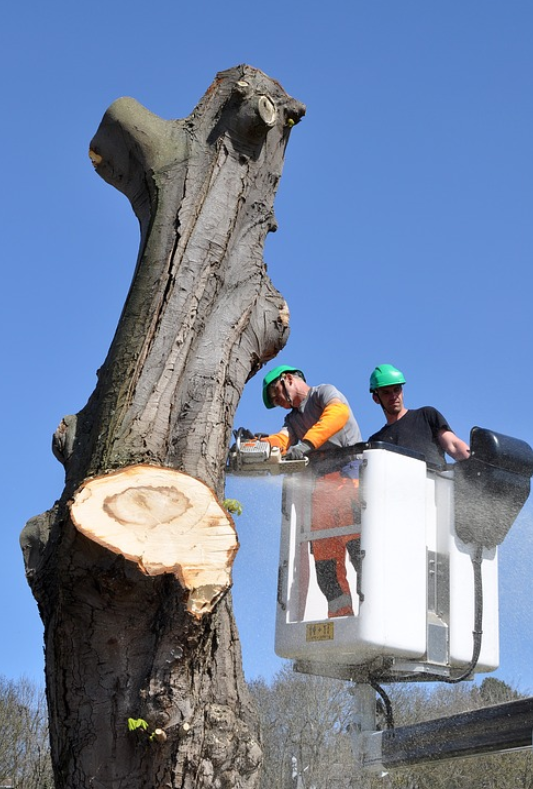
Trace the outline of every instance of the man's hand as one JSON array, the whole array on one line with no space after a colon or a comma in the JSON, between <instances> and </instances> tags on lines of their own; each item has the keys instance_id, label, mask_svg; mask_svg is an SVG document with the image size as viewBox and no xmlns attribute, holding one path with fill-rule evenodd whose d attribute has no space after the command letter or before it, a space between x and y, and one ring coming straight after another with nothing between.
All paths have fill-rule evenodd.
<instances>
[{"instance_id":1,"label":"man's hand","mask_svg":"<svg viewBox=\"0 0 533 789\"><path fill-rule=\"evenodd\" d=\"M300 460L304 459L307 454L312 451L313 447L308 442L304 441L300 441L294 445L289 448L284 456L283 460Z\"/></svg>"}]
</instances>

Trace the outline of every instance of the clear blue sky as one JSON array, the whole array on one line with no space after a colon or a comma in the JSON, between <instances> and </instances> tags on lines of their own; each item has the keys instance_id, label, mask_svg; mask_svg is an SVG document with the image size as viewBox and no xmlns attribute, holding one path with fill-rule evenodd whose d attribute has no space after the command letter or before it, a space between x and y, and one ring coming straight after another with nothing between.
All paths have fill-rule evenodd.
<instances>
[{"instance_id":1,"label":"clear blue sky","mask_svg":"<svg viewBox=\"0 0 533 789\"><path fill-rule=\"evenodd\" d=\"M307 117L293 130L275 206L280 230L266 240L265 257L271 278L290 304L292 334L279 360L303 367L311 383L333 382L349 397L365 437L382 425L381 414L368 395L368 375L376 363L393 362L407 374L406 405L413 407L430 404L442 410L457 433L465 438L474 424L533 441L530 409L533 386L531 303L533 236L533 4L528 0L402 0L302 1L258 3L97 0L88 6L34 0L4 7L0 35L3 113L1 131L4 372L1 394L3 508L0 631L2 638L0 675L42 677L42 632L36 606L25 581L18 537L27 519L49 508L62 491L63 471L50 452L50 437L63 415L80 411L95 387L95 372L105 358L130 283L138 247L138 226L127 200L94 173L86 150L107 106L119 96L130 95L164 119L188 116L218 71L246 62L268 73L307 106ZM234 597L248 676L269 675L280 665L272 651L278 536L277 499L247 486L236 488L247 509L238 525L242 547L236 562ZM531 598L532 508L530 504L501 549L502 663L498 675L533 691ZM282 412L267 412L260 403L260 380L256 377L245 390L237 420L253 429L269 430L281 424ZM258 519L252 502L265 499Z\"/></svg>"}]
</instances>

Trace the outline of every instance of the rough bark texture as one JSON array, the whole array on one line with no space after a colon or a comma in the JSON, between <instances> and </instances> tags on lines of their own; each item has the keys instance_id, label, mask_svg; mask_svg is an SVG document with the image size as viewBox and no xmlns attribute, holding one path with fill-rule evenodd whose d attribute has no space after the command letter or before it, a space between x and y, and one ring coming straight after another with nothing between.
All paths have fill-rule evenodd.
<instances>
[{"instance_id":1,"label":"rough bark texture","mask_svg":"<svg viewBox=\"0 0 533 789\"><path fill-rule=\"evenodd\" d=\"M210 613L195 617L187 609L190 593L173 572L147 576L141 562L107 546L74 525L70 506L91 479L138 464L173 469L207 485L219 501L223 494L225 458L235 411L246 380L283 347L289 334L286 303L269 280L262 258L265 235L275 228L273 203L290 129L304 114L304 106L289 97L278 83L246 65L220 73L192 114L183 120L163 121L130 98L119 99L107 111L91 144L91 158L98 174L128 196L141 225L141 245L132 285L113 341L92 396L78 416L65 416L54 437L53 451L66 468L65 490L52 509L28 522L21 537L28 578L44 623L47 689L50 713L52 751L57 789L134 789L151 787L256 787L261 759L257 718L243 678L239 646L229 594L223 594ZM128 718L146 720L149 731L128 732ZM147 736L159 728L166 736Z\"/></svg>"}]
</instances>

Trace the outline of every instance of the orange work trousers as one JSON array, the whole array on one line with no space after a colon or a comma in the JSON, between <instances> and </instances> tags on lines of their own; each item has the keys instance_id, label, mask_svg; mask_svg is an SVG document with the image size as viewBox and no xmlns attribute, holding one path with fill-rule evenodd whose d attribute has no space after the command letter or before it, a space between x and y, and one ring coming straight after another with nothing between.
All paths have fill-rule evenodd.
<instances>
[{"instance_id":1,"label":"orange work trousers","mask_svg":"<svg viewBox=\"0 0 533 789\"><path fill-rule=\"evenodd\" d=\"M355 525L360 523L360 510L358 490L359 480L342 475L342 471L336 471L317 478L312 496L311 530L339 528L354 525L354 534L326 537L312 541L312 552L314 556L318 585L328 602L328 616L333 617L353 614L352 599L346 571L346 553L360 576L360 530Z\"/></svg>"}]
</instances>

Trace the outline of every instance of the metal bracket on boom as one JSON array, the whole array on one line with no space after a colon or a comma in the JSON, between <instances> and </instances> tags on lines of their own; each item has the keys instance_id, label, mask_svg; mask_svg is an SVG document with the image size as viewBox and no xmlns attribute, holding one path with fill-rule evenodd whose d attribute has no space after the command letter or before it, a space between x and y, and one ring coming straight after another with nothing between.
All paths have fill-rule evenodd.
<instances>
[{"instance_id":1,"label":"metal bracket on boom","mask_svg":"<svg viewBox=\"0 0 533 789\"><path fill-rule=\"evenodd\" d=\"M364 770L372 772L384 777L386 773L382 760L382 742L381 731L377 730L376 711L376 694L373 688L367 684L355 684L348 690L353 699L353 707L348 730L352 739L352 749L358 770Z\"/></svg>"}]
</instances>

